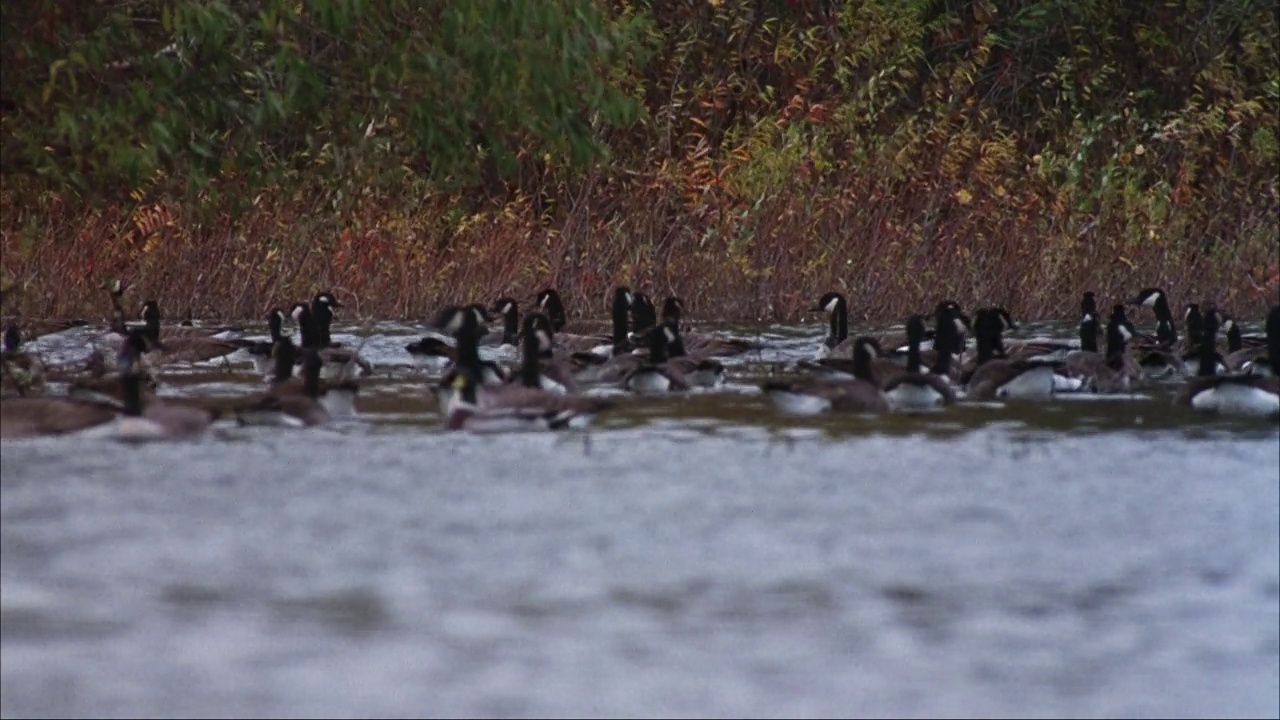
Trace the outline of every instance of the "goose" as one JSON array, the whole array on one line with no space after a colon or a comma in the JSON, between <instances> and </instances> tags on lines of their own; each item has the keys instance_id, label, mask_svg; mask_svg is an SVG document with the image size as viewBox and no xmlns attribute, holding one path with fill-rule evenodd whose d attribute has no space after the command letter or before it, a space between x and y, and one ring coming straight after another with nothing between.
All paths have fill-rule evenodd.
<instances>
[{"instance_id":1,"label":"goose","mask_svg":"<svg viewBox=\"0 0 1280 720\"><path fill-rule=\"evenodd\" d=\"M456 359L456 348L445 340L434 336L424 336L419 340L405 345L405 349L410 355L416 365L425 368L430 371L440 371L452 364Z\"/></svg>"},{"instance_id":2,"label":"goose","mask_svg":"<svg viewBox=\"0 0 1280 720\"><path fill-rule=\"evenodd\" d=\"M153 365L164 365L181 362L198 362L225 357L242 348L250 346L251 342L238 339L221 339L210 336L195 334L171 333L166 337L162 335L160 309L157 300L151 299L145 302L142 312L145 333L150 341L148 355Z\"/></svg>"},{"instance_id":3,"label":"goose","mask_svg":"<svg viewBox=\"0 0 1280 720\"><path fill-rule=\"evenodd\" d=\"M303 374L300 380L292 376L297 349L288 337L281 339L274 348L275 375L270 390L264 395L250 403L237 407L234 411L238 424L296 427L310 427L327 423L336 415L349 415L354 413L354 401L359 386L351 379L337 384L326 383L321 377L323 362L316 348L305 348L303 352Z\"/></svg>"},{"instance_id":4,"label":"goose","mask_svg":"<svg viewBox=\"0 0 1280 720\"><path fill-rule=\"evenodd\" d=\"M122 371L117 381L120 387L120 402L103 399L86 399L70 397L37 397L10 399L0 403L0 437L13 438L99 431L109 437L130 441L198 438L204 435L215 415L209 411L189 406L149 399L144 406L139 359L150 346L144 331L134 330L128 335L117 362Z\"/></svg>"},{"instance_id":5,"label":"goose","mask_svg":"<svg viewBox=\"0 0 1280 720\"><path fill-rule=\"evenodd\" d=\"M837 292L827 292L809 311L827 313L829 317L830 330L814 357L819 360L832 356L834 351L845 343L849 336L848 325L848 305L845 296Z\"/></svg>"},{"instance_id":6,"label":"goose","mask_svg":"<svg viewBox=\"0 0 1280 720\"><path fill-rule=\"evenodd\" d=\"M676 341L677 333L671 325L659 325L659 331L649 333L650 346L648 356L624 375L620 384L623 389L639 394L653 395L689 390L689 382L679 370L680 362L668 362L668 348Z\"/></svg>"},{"instance_id":7,"label":"goose","mask_svg":"<svg viewBox=\"0 0 1280 720\"><path fill-rule=\"evenodd\" d=\"M469 368L483 386L499 386L508 383L510 376L502 366L491 360L481 360L479 353L479 338L485 313L475 305L466 306L450 305L440 310L431 324L438 331L452 336L455 341L456 360L434 388L441 408L447 407L456 388L455 380L463 367Z\"/></svg>"},{"instance_id":8,"label":"goose","mask_svg":"<svg viewBox=\"0 0 1280 720\"><path fill-rule=\"evenodd\" d=\"M0 349L0 397L20 396L39 391L45 383L45 366L39 356L25 352L20 349L23 338L21 330L15 321L11 321L6 324Z\"/></svg>"},{"instance_id":9,"label":"goose","mask_svg":"<svg viewBox=\"0 0 1280 720\"><path fill-rule=\"evenodd\" d=\"M939 375L923 372L920 353L920 344L925 335L925 326L921 315L913 315L907 320L906 329L908 345L906 371L883 385L884 393L893 409L908 410L928 409L952 404L955 400L955 393L949 382Z\"/></svg>"},{"instance_id":10,"label":"goose","mask_svg":"<svg viewBox=\"0 0 1280 720\"><path fill-rule=\"evenodd\" d=\"M555 334L554 341L557 346L572 352L588 352L606 357L612 352L613 345L611 339L597 334L581 334L587 327L574 327L569 325L564 305L558 292L551 287L538 292L535 302L540 311L547 315Z\"/></svg>"},{"instance_id":11,"label":"goose","mask_svg":"<svg viewBox=\"0 0 1280 720\"><path fill-rule=\"evenodd\" d=\"M538 430L555 430L584 427L589 424L597 414L613 406L609 399L549 393L537 387L526 387L522 385L506 385L498 387L482 386L480 375L474 365L465 363L460 365L449 380L451 388L442 403L444 421L446 429L485 433Z\"/></svg>"},{"instance_id":12,"label":"goose","mask_svg":"<svg viewBox=\"0 0 1280 720\"><path fill-rule=\"evenodd\" d=\"M724 384L727 372L723 363L713 357L708 357L703 354L691 354L687 352L683 335L679 330L678 323L672 321L665 324L673 338L667 347L668 357L667 363L683 376L688 384L692 387L714 388Z\"/></svg>"},{"instance_id":13,"label":"goose","mask_svg":"<svg viewBox=\"0 0 1280 720\"><path fill-rule=\"evenodd\" d=\"M657 325L658 320L655 306L645 293L638 292L633 295L631 302L631 314L632 336L639 336Z\"/></svg>"},{"instance_id":14,"label":"goose","mask_svg":"<svg viewBox=\"0 0 1280 720\"><path fill-rule=\"evenodd\" d=\"M519 429L557 429L588 424L595 415L613 405L609 400L546 391L541 375L541 354L551 346L550 320L540 313L532 313L526 318L522 340L522 357L519 383L491 384L482 382L483 369L479 360L474 314L464 311L456 312L450 310L440 324L454 333L458 340L459 361L447 379L449 387L438 392L446 427L451 430L500 431Z\"/></svg>"},{"instance_id":15,"label":"goose","mask_svg":"<svg viewBox=\"0 0 1280 720\"><path fill-rule=\"evenodd\" d=\"M105 425L114 421L120 414L120 404L99 400L90 400L66 397L35 396L27 397L7 398L0 402L0 438L11 439L58 435L78 432Z\"/></svg>"},{"instance_id":16,"label":"goose","mask_svg":"<svg viewBox=\"0 0 1280 720\"><path fill-rule=\"evenodd\" d=\"M1098 323L1095 315L1086 313L1080 324L1081 349L1067 354L1062 367L1071 377L1078 379L1084 387L1100 393L1127 392L1143 373L1127 350L1127 340L1131 337L1123 305L1115 305L1106 330L1106 355L1098 353L1097 339Z\"/></svg>"},{"instance_id":17,"label":"goose","mask_svg":"<svg viewBox=\"0 0 1280 720\"><path fill-rule=\"evenodd\" d=\"M577 385L573 368L563 354L556 353L553 346L553 334L549 319L541 313L534 312L526 316L520 336L522 342L520 379L523 384L531 387L536 386L548 391L564 394L577 392ZM530 353L534 354L534 367L530 367L530 362L525 356Z\"/></svg>"},{"instance_id":18,"label":"goose","mask_svg":"<svg viewBox=\"0 0 1280 720\"><path fill-rule=\"evenodd\" d=\"M974 329L977 346L977 364L968 380L968 396L974 399L1007 398L1011 399L1048 398L1054 393L1056 370L1053 364L1027 360L1012 360L996 357L995 353L1000 346L1000 338L1003 322L996 313L986 307L977 311Z\"/></svg>"},{"instance_id":19,"label":"goose","mask_svg":"<svg viewBox=\"0 0 1280 720\"><path fill-rule=\"evenodd\" d=\"M495 301L492 310L503 319L503 334L501 340L501 345L515 347L520 344L518 337L521 329L519 318L519 304L514 298L502 297Z\"/></svg>"},{"instance_id":20,"label":"goose","mask_svg":"<svg viewBox=\"0 0 1280 720\"><path fill-rule=\"evenodd\" d=\"M1175 346L1179 339L1166 293L1161 288L1147 288L1140 291L1128 304L1132 306L1152 308L1157 320L1156 336L1136 335L1130 342L1139 353L1138 363L1150 377L1164 377L1186 373L1186 369Z\"/></svg>"},{"instance_id":21,"label":"goose","mask_svg":"<svg viewBox=\"0 0 1280 720\"><path fill-rule=\"evenodd\" d=\"M701 357L727 357L758 349L758 344L746 340L731 338L724 338L709 334L680 332L682 347L691 355ZM680 297L670 296L664 302L660 324L674 327L679 333L684 310L684 302ZM647 340L646 333L632 332L632 338ZM647 332L657 331L660 326L656 326Z\"/></svg>"},{"instance_id":22,"label":"goose","mask_svg":"<svg viewBox=\"0 0 1280 720\"><path fill-rule=\"evenodd\" d=\"M1225 332L1228 344L1228 354L1224 361L1228 371L1248 370L1257 374L1270 374L1269 349L1264 334L1261 344L1257 344L1258 337L1254 336L1247 338L1251 342L1246 343L1246 338L1242 334L1238 325L1231 317L1223 317L1222 328ZM1272 320L1268 315L1268 324Z\"/></svg>"},{"instance_id":23,"label":"goose","mask_svg":"<svg viewBox=\"0 0 1280 720\"><path fill-rule=\"evenodd\" d=\"M273 369L272 353L275 345L283 339L283 324L285 317L283 309L276 307L268 313L267 318L269 337L267 341L254 342L245 349L254 362L255 372L266 377Z\"/></svg>"},{"instance_id":24,"label":"goose","mask_svg":"<svg viewBox=\"0 0 1280 720\"><path fill-rule=\"evenodd\" d=\"M118 440L136 442L158 440L184 440L197 439L204 436L218 413L204 408L152 399L143 406L143 377L138 362L146 343L131 339L127 349L119 360L122 395L122 414L118 419L113 434Z\"/></svg>"},{"instance_id":25,"label":"goose","mask_svg":"<svg viewBox=\"0 0 1280 720\"><path fill-rule=\"evenodd\" d=\"M871 361L875 353L874 342L870 337L863 336L856 339L852 351L855 377L841 382L768 382L761 385L761 390L779 410L789 413L802 414L813 414L831 411L861 413L875 413L888 412L891 408L889 401L871 374Z\"/></svg>"},{"instance_id":26,"label":"goose","mask_svg":"<svg viewBox=\"0 0 1280 720\"><path fill-rule=\"evenodd\" d=\"M996 353L1012 360L1035 360L1054 361L1061 360L1073 349L1069 344L1058 341L1041 339L1004 341L1003 332L1015 331L1020 328L1009 311L1002 306L995 306L990 309L998 319L1002 326L1002 336Z\"/></svg>"},{"instance_id":27,"label":"goose","mask_svg":"<svg viewBox=\"0 0 1280 720\"><path fill-rule=\"evenodd\" d=\"M324 364L324 376L328 378L342 378L373 374L374 369L371 363L361 356L357 350L344 348L341 343L333 342L331 336L331 327L334 316L333 309L344 307L331 292L326 290L316 294L312 301L310 309L314 330L314 346L319 352Z\"/></svg>"},{"instance_id":28,"label":"goose","mask_svg":"<svg viewBox=\"0 0 1280 720\"><path fill-rule=\"evenodd\" d=\"M1271 416L1280 415L1280 378L1273 376L1266 377L1242 373L1222 375L1214 374L1216 359L1215 342L1219 321L1216 311L1210 308L1204 318L1204 340L1201 345L1200 373L1185 382L1175 397L1175 403L1202 412L1230 414ZM1273 361L1280 355L1280 334L1268 332L1268 340Z\"/></svg>"},{"instance_id":29,"label":"goose","mask_svg":"<svg viewBox=\"0 0 1280 720\"><path fill-rule=\"evenodd\" d=\"M635 296L626 286L618 286L615 290L611 306L612 344L610 357L602 358L586 353L572 353L569 358L578 370L577 376L581 381L609 384L619 384L630 372L645 362L646 354L636 350L632 339L636 333L628 333L627 328L628 309L634 309Z\"/></svg>"}]
</instances>

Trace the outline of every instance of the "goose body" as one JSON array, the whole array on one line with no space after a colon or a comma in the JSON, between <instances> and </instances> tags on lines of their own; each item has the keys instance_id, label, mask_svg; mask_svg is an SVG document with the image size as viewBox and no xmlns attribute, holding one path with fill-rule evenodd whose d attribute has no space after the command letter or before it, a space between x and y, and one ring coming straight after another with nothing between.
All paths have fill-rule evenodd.
<instances>
[{"instance_id":1,"label":"goose body","mask_svg":"<svg viewBox=\"0 0 1280 720\"><path fill-rule=\"evenodd\" d=\"M1267 417L1280 415L1280 379L1274 376L1266 377L1241 373L1224 375L1214 374L1212 369L1215 353L1214 345L1219 322L1216 311L1210 309L1205 317L1205 336L1201 346L1201 359L1200 374L1188 380L1178 392L1174 402L1200 412ZM1280 325L1280 308L1273 308L1268 319L1268 343L1271 356L1280 355L1280 334L1272 332L1273 326Z\"/></svg>"},{"instance_id":2,"label":"goose body","mask_svg":"<svg viewBox=\"0 0 1280 720\"><path fill-rule=\"evenodd\" d=\"M920 346L925 334L924 320L919 316L914 314L907 322L907 364L905 372L892 379L884 385L884 393L891 406L897 410L920 410L937 408L954 403L955 393L948 381L941 376L923 372L920 353Z\"/></svg>"},{"instance_id":3,"label":"goose body","mask_svg":"<svg viewBox=\"0 0 1280 720\"><path fill-rule=\"evenodd\" d=\"M855 377L841 382L768 382L760 386L762 391L779 410L793 414L813 414L829 412L874 413L888 412L891 408L889 401L871 374L871 360L874 353L872 338L860 337L854 344Z\"/></svg>"},{"instance_id":4,"label":"goose body","mask_svg":"<svg viewBox=\"0 0 1280 720\"><path fill-rule=\"evenodd\" d=\"M996 349L1000 347L1000 335L1003 325L1001 319L988 308L979 309L975 322L975 332L978 345L978 363L968 381L968 396L975 399L1044 399L1052 396L1055 390L1055 368L1052 364L1023 360L1011 360L994 356Z\"/></svg>"}]
</instances>

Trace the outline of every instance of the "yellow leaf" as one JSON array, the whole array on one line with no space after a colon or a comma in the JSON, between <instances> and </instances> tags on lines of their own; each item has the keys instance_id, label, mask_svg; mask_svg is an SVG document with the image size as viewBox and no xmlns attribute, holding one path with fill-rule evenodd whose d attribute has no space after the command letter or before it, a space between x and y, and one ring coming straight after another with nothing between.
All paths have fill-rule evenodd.
<instances>
[{"instance_id":1,"label":"yellow leaf","mask_svg":"<svg viewBox=\"0 0 1280 720\"><path fill-rule=\"evenodd\" d=\"M962 205L967 205L972 201L973 197L971 193L966 189L961 189L954 194L956 200Z\"/></svg>"}]
</instances>

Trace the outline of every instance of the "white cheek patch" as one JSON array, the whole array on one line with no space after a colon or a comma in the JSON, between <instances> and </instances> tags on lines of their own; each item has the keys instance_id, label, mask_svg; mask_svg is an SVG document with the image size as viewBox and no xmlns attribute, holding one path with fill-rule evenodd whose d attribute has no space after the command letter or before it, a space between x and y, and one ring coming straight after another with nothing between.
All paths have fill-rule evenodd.
<instances>
[{"instance_id":1,"label":"white cheek patch","mask_svg":"<svg viewBox=\"0 0 1280 720\"><path fill-rule=\"evenodd\" d=\"M675 342L676 337L673 331L668 327L664 327L664 335L668 343L669 342Z\"/></svg>"},{"instance_id":2,"label":"white cheek patch","mask_svg":"<svg viewBox=\"0 0 1280 720\"><path fill-rule=\"evenodd\" d=\"M627 305L631 305L634 304L634 297L632 293L626 291L625 296Z\"/></svg>"},{"instance_id":3,"label":"white cheek patch","mask_svg":"<svg viewBox=\"0 0 1280 720\"><path fill-rule=\"evenodd\" d=\"M955 318L953 322L957 332L962 334L966 332L967 329L963 321L959 318Z\"/></svg>"},{"instance_id":4,"label":"white cheek patch","mask_svg":"<svg viewBox=\"0 0 1280 720\"><path fill-rule=\"evenodd\" d=\"M1156 304L1158 300L1163 295L1160 293L1154 293L1143 302L1143 306L1148 307L1152 307Z\"/></svg>"},{"instance_id":5,"label":"white cheek patch","mask_svg":"<svg viewBox=\"0 0 1280 720\"><path fill-rule=\"evenodd\" d=\"M295 321L299 320L303 312L303 308L301 306L297 306L291 311L291 316Z\"/></svg>"},{"instance_id":6,"label":"white cheek patch","mask_svg":"<svg viewBox=\"0 0 1280 720\"><path fill-rule=\"evenodd\" d=\"M537 342L540 351L545 351L551 348L552 340L546 332L542 330L538 330L535 335Z\"/></svg>"},{"instance_id":7,"label":"white cheek patch","mask_svg":"<svg viewBox=\"0 0 1280 720\"><path fill-rule=\"evenodd\" d=\"M511 314L513 307L513 303L507 303L502 306L501 313L504 315Z\"/></svg>"},{"instance_id":8,"label":"white cheek patch","mask_svg":"<svg viewBox=\"0 0 1280 720\"><path fill-rule=\"evenodd\" d=\"M824 306L825 312L834 312L839 304L839 298L833 298Z\"/></svg>"},{"instance_id":9,"label":"white cheek patch","mask_svg":"<svg viewBox=\"0 0 1280 720\"><path fill-rule=\"evenodd\" d=\"M445 325L444 329L447 333L454 334L460 329L463 321L462 313L458 312L454 312L449 317Z\"/></svg>"},{"instance_id":10,"label":"white cheek patch","mask_svg":"<svg viewBox=\"0 0 1280 720\"><path fill-rule=\"evenodd\" d=\"M1131 340L1133 336L1126 326L1122 325L1118 325L1118 329L1121 335L1125 341Z\"/></svg>"}]
</instances>

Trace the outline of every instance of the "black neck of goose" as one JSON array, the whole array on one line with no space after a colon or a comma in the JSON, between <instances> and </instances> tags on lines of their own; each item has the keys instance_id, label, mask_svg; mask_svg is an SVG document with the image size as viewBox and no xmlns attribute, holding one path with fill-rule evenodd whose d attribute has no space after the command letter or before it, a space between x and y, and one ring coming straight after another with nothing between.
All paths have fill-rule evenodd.
<instances>
[{"instance_id":1,"label":"black neck of goose","mask_svg":"<svg viewBox=\"0 0 1280 720\"><path fill-rule=\"evenodd\" d=\"M273 313L268 320L270 339L273 344L280 342L283 337L281 317L277 314Z\"/></svg>"},{"instance_id":2,"label":"black neck of goose","mask_svg":"<svg viewBox=\"0 0 1280 720\"><path fill-rule=\"evenodd\" d=\"M1197 370L1197 376L1212 376L1216 374L1217 359L1216 354L1216 336L1219 322L1211 311L1204 321L1202 340L1199 347L1199 366Z\"/></svg>"},{"instance_id":3,"label":"black neck of goose","mask_svg":"<svg viewBox=\"0 0 1280 720\"><path fill-rule=\"evenodd\" d=\"M21 333L16 323L10 322L5 329L3 339L3 351L7 354L16 353L20 347L21 339Z\"/></svg>"},{"instance_id":4,"label":"black neck of goose","mask_svg":"<svg viewBox=\"0 0 1280 720\"><path fill-rule=\"evenodd\" d=\"M678 328L682 313L679 306L673 299L668 299L664 304L662 315L662 322L665 324L673 324Z\"/></svg>"},{"instance_id":5,"label":"black neck of goose","mask_svg":"<svg viewBox=\"0 0 1280 720\"><path fill-rule=\"evenodd\" d=\"M1177 342L1178 336L1173 320L1173 316L1166 297L1162 294L1157 297L1153 307L1157 320L1157 341L1164 345L1171 345Z\"/></svg>"},{"instance_id":6,"label":"black neck of goose","mask_svg":"<svg viewBox=\"0 0 1280 720\"><path fill-rule=\"evenodd\" d=\"M332 311L327 304L321 303L316 303L312 310L312 314L315 333L314 336L317 346L322 348L327 347L331 344L331 325L333 316Z\"/></svg>"},{"instance_id":7,"label":"black neck of goose","mask_svg":"<svg viewBox=\"0 0 1280 720\"><path fill-rule=\"evenodd\" d=\"M513 306L510 311L504 315L504 330L502 344L508 344L513 345L518 342L519 330L519 319L517 309Z\"/></svg>"},{"instance_id":8,"label":"black neck of goose","mask_svg":"<svg viewBox=\"0 0 1280 720\"><path fill-rule=\"evenodd\" d=\"M649 362L653 364L659 364L665 362L668 356L667 339L663 327L656 327L650 333Z\"/></svg>"},{"instance_id":9,"label":"black neck of goose","mask_svg":"<svg viewBox=\"0 0 1280 720\"><path fill-rule=\"evenodd\" d=\"M282 341L275 344L275 351L276 355L275 359L274 378L274 382L286 382L292 378L296 359L296 352L294 347L291 342L287 343Z\"/></svg>"},{"instance_id":10,"label":"black neck of goose","mask_svg":"<svg viewBox=\"0 0 1280 720\"><path fill-rule=\"evenodd\" d=\"M1097 317L1098 310L1097 309L1095 296L1091 292L1084 295L1082 299L1081 309L1082 315L1090 315L1094 317Z\"/></svg>"},{"instance_id":11,"label":"black neck of goose","mask_svg":"<svg viewBox=\"0 0 1280 720\"><path fill-rule=\"evenodd\" d=\"M921 357L920 352L921 334L908 331L907 372L910 374L919 374L921 371Z\"/></svg>"},{"instance_id":12,"label":"black neck of goose","mask_svg":"<svg viewBox=\"0 0 1280 720\"><path fill-rule=\"evenodd\" d=\"M314 349L308 349L304 355L303 374L304 393L309 397L314 399L320 396L320 374L322 362L318 352Z\"/></svg>"},{"instance_id":13,"label":"black neck of goose","mask_svg":"<svg viewBox=\"0 0 1280 720\"><path fill-rule=\"evenodd\" d=\"M1094 315L1088 314L1082 320L1079 327L1081 347L1082 351L1095 353L1098 351L1097 342L1097 334L1098 326Z\"/></svg>"},{"instance_id":14,"label":"black neck of goose","mask_svg":"<svg viewBox=\"0 0 1280 720\"><path fill-rule=\"evenodd\" d=\"M158 344L160 339L160 318L158 310L150 310L145 313L144 322L144 330L149 340L154 344Z\"/></svg>"},{"instance_id":15,"label":"black neck of goose","mask_svg":"<svg viewBox=\"0 0 1280 720\"><path fill-rule=\"evenodd\" d=\"M559 333L567 324L567 315L564 307L558 296L553 294L547 297L543 305L543 311L547 316L551 323L553 331Z\"/></svg>"},{"instance_id":16,"label":"black neck of goose","mask_svg":"<svg viewBox=\"0 0 1280 720\"><path fill-rule=\"evenodd\" d=\"M527 328L522 341L521 360L521 382L524 386L534 388L541 387L541 375L539 355L540 347L538 333L531 328Z\"/></svg>"},{"instance_id":17,"label":"black neck of goose","mask_svg":"<svg viewBox=\"0 0 1280 720\"><path fill-rule=\"evenodd\" d=\"M309 311L299 313L296 319L297 324L299 328L300 340L300 347L305 348L318 347L318 337L315 319Z\"/></svg>"},{"instance_id":18,"label":"black neck of goose","mask_svg":"<svg viewBox=\"0 0 1280 720\"><path fill-rule=\"evenodd\" d=\"M852 356L853 374L855 378L869 382L875 382L871 369L871 362L870 351L862 345L858 345L854 348Z\"/></svg>"},{"instance_id":19,"label":"black neck of goose","mask_svg":"<svg viewBox=\"0 0 1280 720\"><path fill-rule=\"evenodd\" d=\"M1193 346L1197 346L1201 343L1203 336L1203 318L1198 306L1193 304L1189 308L1186 317L1186 332L1189 345Z\"/></svg>"},{"instance_id":20,"label":"black neck of goose","mask_svg":"<svg viewBox=\"0 0 1280 720\"><path fill-rule=\"evenodd\" d=\"M1123 366L1123 358L1127 343L1121 329L1121 324L1113 320L1108 325L1106 343L1106 366L1114 370L1120 370Z\"/></svg>"},{"instance_id":21,"label":"black neck of goose","mask_svg":"<svg viewBox=\"0 0 1280 720\"><path fill-rule=\"evenodd\" d=\"M455 336L457 344L457 365L467 368L479 374L482 365L479 353L478 329L473 326L464 326Z\"/></svg>"},{"instance_id":22,"label":"black neck of goose","mask_svg":"<svg viewBox=\"0 0 1280 720\"><path fill-rule=\"evenodd\" d=\"M975 337L977 353L976 366L980 366L993 359L999 344L999 331L986 311L980 313L976 321Z\"/></svg>"},{"instance_id":23,"label":"black neck of goose","mask_svg":"<svg viewBox=\"0 0 1280 720\"><path fill-rule=\"evenodd\" d=\"M1243 347L1243 341L1242 334L1237 323L1233 319L1226 334L1228 346L1228 351L1232 353L1240 351Z\"/></svg>"},{"instance_id":24,"label":"black neck of goose","mask_svg":"<svg viewBox=\"0 0 1280 720\"><path fill-rule=\"evenodd\" d=\"M612 326L611 337L615 355L622 350L627 343L628 311L627 299L625 293L620 292L615 294L611 309L611 320Z\"/></svg>"},{"instance_id":25,"label":"black neck of goose","mask_svg":"<svg viewBox=\"0 0 1280 720\"><path fill-rule=\"evenodd\" d=\"M678 331L676 331L675 338L670 344L668 350L668 355L671 357L681 357L686 355L686 351L682 337ZM676 323L671 323L670 327L676 327Z\"/></svg>"},{"instance_id":26,"label":"black neck of goose","mask_svg":"<svg viewBox=\"0 0 1280 720\"><path fill-rule=\"evenodd\" d=\"M126 416L137 417L142 415L141 388L141 380L139 374L131 368L121 375L121 379L123 394L123 411Z\"/></svg>"},{"instance_id":27,"label":"black neck of goose","mask_svg":"<svg viewBox=\"0 0 1280 720\"><path fill-rule=\"evenodd\" d=\"M848 338L848 315L846 303L842 300L837 302L835 307L830 314L830 333L826 341L826 346L833 349Z\"/></svg>"},{"instance_id":28,"label":"black neck of goose","mask_svg":"<svg viewBox=\"0 0 1280 720\"><path fill-rule=\"evenodd\" d=\"M461 400L466 403L472 405L478 404L477 387L480 383L479 373L473 369L467 368L461 368L459 371L465 374L465 380L458 389L458 393Z\"/></svg>"},{"instance_id":29,"label":"black neck of goose","mask_svg":"<svg viewBox=\"0 0 1280 720\"><path fill-rule=\"evenodd\" d=\"M954 325L954 320L949 314L945 314L938 319L935 330L934 343L936 358L933 368L933 374L944 375L949 374L953 354L947 349L956 345L957 335Z\"/></svg>"}]
</instances>

